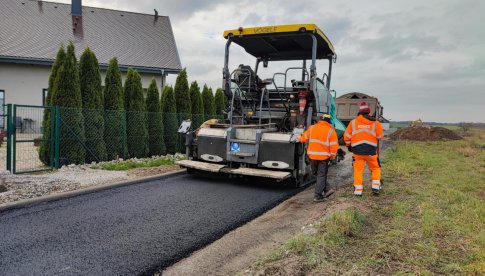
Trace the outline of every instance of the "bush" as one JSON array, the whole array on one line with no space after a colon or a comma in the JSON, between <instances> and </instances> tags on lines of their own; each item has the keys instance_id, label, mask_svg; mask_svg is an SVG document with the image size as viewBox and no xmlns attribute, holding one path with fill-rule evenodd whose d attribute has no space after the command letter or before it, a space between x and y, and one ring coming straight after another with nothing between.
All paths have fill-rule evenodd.
<instances>
[{"instance_id":1,"label":"bush","mask_svg":"<svg viewBox=\"0 0 485 276\"><path fill-rule=\"evenodd\" d=\"M94 53L87 47L80 59L80 82L84 122L86 137L86 143L85 145L87 149L85 162L90 163L94 161L104 161L107 157L106 148L104 140L104 123L103 104L101 82L101 78L98 61Z\"/></svg>"},{"instance_id":2,"label":"bush","mask_svg":"<svg viewBox=\"0 0 485 276\"><path fill-rule=\"evenodd\" d=\"M59 68L54 84L54 92L52 104L61 107L60 118L61 122L59 128L60 142L59 140L60 155L59 157L65 159L64 163L68 163L81 164L85 162L85 150L83 146L85 142L84 120L81 109L82 105L78 67L75 55L74 45L70 42L68 46L65 60Z\"/></svg>"},{"instance_id":3,"label":"bush","mask_svg":"<svg viewBox=\"0 0 485 276\"><path fill-rule=\"evenodd\" d=\"M148 139L147 118L145 100L143 94L143 90L141 82L141 77L137 71L131 68L127 72L127 78L125 82L125 103L126 111L127 144L129 156L139 158L146 157L148 154Z\"/></svg>"},{"instance_id":4,"label":"bush","mask_svg":"<svg viewBox=\"0 0 485 276\"><path fill-rule=\"evenodd\" d=\"M166 151L164 140L164 136L163 121L162 115L160 107L160 99L156 81L153 78L148 89L146 103L147 108L148 124L149 148L149 156L160 155L164 155Z\"/></svg>"},{"instance_id":5,"label":"bush","mask_svg":"<svg viewBox=\"0 0 485 276\"><path fill-rule=\"evenodd\" d=\"M127 152L125 136L126 132L125 127L125 121L124 102L121 72L120 72L117 59L115 58L110 60L105 79L104 98L104 107L105 127L104 136L107 152L107 159L110 160L116 159L121 157L126 158L127 156Z\"/></svg>"}]
</instances>

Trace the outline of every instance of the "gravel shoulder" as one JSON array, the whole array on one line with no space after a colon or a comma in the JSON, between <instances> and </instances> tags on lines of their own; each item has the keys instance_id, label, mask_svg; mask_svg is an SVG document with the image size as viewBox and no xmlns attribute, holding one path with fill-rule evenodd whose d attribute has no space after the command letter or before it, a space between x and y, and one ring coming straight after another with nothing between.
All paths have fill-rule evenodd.
<instances>
[{"instance_id":1,"label":"gravel shoulder","mask_svg":"<svg viewBox=\"0 0 485 276\"><path fill-rule=\"evenodd\" d=\"M68 192L93 187L125 181L134 180L150 176L160 175L169 172L180 170L180 167L176 165L166 165L157 167L145 168L137 168L125 171L111 171L99 169L93 169L88 165L71 165L52 172L29 174L22 174L12 175L4 171L0 173L0 206L17 201L36 198L40 197Z\"/></svg>"},{"instance_id":2,"label":"gravel shoulder","mask_svg":"<svg viewBox=\"0 0 485 276\"><path fill-rule=\"evenodd\" d=\"M230 232L220 239L155 275L233 275L245 270L272 250L277 248L300 231L304 231L307 227L327 214L345 207L343 195L345 191L351 188L352 180L352 157L348 154L344 161L329 169L329 183L338 190L327 202L319 203L313 203L313 185L308 187L302 192L292 197L268 212L243 226Z\"/></svg>"}]
</instances>

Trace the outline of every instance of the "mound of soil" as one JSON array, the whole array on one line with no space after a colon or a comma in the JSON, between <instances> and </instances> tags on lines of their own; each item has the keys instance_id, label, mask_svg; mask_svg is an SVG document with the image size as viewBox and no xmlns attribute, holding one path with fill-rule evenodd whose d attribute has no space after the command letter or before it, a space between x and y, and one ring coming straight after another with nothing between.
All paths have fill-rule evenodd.
<instances>
[{"instance_id":1,"label":"mound of soil","mask_svg":"<svg viewBox=\"0 0 485 276\"><path fill-rule=\"evenodd\" d=\"M389 136L393 140L403 140L426 141L437 141L456 140L460 140L463 138L453 131L442 127L409 127L403 128L398 130Z\"/></svg>"}]
</instances>

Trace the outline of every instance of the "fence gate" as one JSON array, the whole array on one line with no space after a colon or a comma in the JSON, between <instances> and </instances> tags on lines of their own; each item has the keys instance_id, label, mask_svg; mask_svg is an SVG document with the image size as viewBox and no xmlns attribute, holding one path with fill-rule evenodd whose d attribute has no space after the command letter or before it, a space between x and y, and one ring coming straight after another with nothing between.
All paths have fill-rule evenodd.
<instances>
[{"instance_id":1,"label":"fence gate","mask_svg":"<svg viewBox=\"0 0 485 276\"><path fill-rule=\"evenodd\" d=\"M10 171L14 174L21 173L48 171L55 167L57 153L54 141L56 136L55 119L56 108L52 107L21 105L8 104L5 118L7 127L6 169Z\"/></svg>"}]
</instances>

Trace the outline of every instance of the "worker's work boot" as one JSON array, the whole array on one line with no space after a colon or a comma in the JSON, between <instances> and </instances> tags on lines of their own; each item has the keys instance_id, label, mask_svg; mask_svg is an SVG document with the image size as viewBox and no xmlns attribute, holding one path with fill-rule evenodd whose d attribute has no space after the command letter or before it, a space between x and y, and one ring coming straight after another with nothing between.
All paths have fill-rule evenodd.
<instances>
[{"instance_id":1,"label":"worker's work boot","mask_svg":"<svg viewBox=\"0 0 485 276\"><path fill-rule=\"evenodd\" d=\"M374 195L378 195L380 191L381 185L381 184L380 180L372 180L372 191Z\"/></svg>"},{"instance_id":2,"label":"worker's work boot","mask_svg":"<svg viewBox=\"0 0 485 276\"><path fill-rule=\"evenodd\" d=\"M363 185L354 185L354 196L358 197L362 197L363 191Z\"/></svg>"},{"instance_id":3,"label":"worker's work boot","mask_svg":"<svg viewBox=\"0 0 485 276\"><path fill-rule=\"evenodd\" d=\"M330 196L335 193L335 190L331 189L329 189L329 190L325 192L324 197L324 198L328 198Z\"/></svg>"},{"instance_id":4,"label":"worker's work boot","mask_svg":"<svg viewBox=\"0 0 485 276\"><path fill-rule=\"evenodd\" d=\"M318 197L316 197L318 196L314 197L313 202L322 202L326 201L326 198L322 196Z\"/></svg>"}]
</instances>

